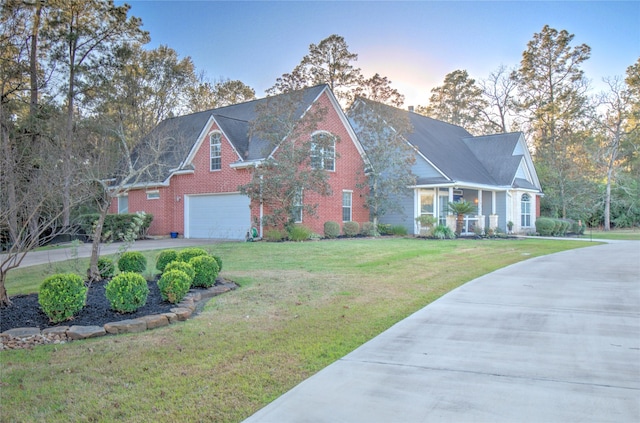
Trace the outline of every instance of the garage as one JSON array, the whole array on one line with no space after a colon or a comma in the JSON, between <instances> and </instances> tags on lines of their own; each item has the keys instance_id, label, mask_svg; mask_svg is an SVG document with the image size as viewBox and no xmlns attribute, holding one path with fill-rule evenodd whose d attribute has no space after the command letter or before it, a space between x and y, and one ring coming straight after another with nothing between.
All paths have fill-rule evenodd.
<instances>
[{"instance_id":1,"label":"garage","mask_svg":"<svg viewBox=\"0 0 640 423\"><path fill-rule=\"evenodd\" d=\"M247 232L251 226L250 209L250 201L248 197L240 194L215 194L211 195L199 195L185 196L185 238L221 239L231 239L244 240Z\"/></svg>"}]
</instances>

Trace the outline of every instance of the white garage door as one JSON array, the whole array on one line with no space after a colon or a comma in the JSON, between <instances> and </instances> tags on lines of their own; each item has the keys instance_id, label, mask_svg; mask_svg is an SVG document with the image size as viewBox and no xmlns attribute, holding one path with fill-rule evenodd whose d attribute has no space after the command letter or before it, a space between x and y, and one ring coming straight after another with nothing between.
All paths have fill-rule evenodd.
<instances>
[{"instance_id":1,"label":"white garage door","mask_svg":"<svg viewBox=\"0 0 640 423\"><path fill-rule=\"evenodd\" d=\"M185 237L192 238L245 239L245 236L251 225L249 202L249 197L239 194L219 194L213 195L185 196L185 203Z\"/></svg>"}]
</instances>

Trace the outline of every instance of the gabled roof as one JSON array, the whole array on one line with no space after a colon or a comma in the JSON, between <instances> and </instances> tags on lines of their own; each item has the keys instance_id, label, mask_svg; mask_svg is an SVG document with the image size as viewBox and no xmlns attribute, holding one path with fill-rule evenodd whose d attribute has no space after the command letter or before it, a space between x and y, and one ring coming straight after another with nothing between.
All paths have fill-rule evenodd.
<instances>
[{"instance_id":1,"label":"gabled roof","mask_svg":"<svg viewBox=\"0 0 640 423\"><path fill-rule=\"evenodd\" d=\"M462 127L454 125L412 112L402 110L408 117L414 130L406 136L407 141L417 149L420 155L441 173L442 177L425 177L425 175L417 175L417 185L426 185L459 182L484 186L517 187L536 190L541 190L529 154L522 152L527 149L521 132L474 137ZM525 166L532 174L532 182L516 177L521 166ZM366 104L372 100L357 99Z\"/></svg>"},{"instance_id":2,"label":"gabled roof","mask_svg":"<svg viewBox=\"0 0 640 423\"><path fill-rule=\"evenodd\" d=\"M257 114L256 110L259 105L267 102L276 97L265 98L177 117L169 118L159 123L143 141L135 147L132 155L134 159L138 161L138 166L143 165L145 155L141 153L150 147L157 139L163 139L163 151L161 156L160 165L154 167L147 177L143 178L136 185L147 185L167 183L170 176L175 172L192 170L191 161L196 151L206 136L206 131L211 121L215 121L238 155L238 162L262 160L266 158L272 152L268 142L250 133L250 122L256 118ZM300 117L312 104L328 86L323 84L287 94L282 94L278 96L296 95L295 100L299 99L295 114Z\"/></svg>"}]
</instances>

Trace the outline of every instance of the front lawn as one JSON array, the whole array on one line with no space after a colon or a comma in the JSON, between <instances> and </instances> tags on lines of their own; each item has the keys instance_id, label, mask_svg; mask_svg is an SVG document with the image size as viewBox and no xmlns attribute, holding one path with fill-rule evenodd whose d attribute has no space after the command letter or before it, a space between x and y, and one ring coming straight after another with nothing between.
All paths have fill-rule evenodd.
<instances>
[{"instance_id":1,"label":"front lawn","mask_svg":"<svg viewBox=\"0 0 640 423\"><path fill-rule=\"evenodd\" d=\"M640 229L634 229L615 229L608 231L597 230L591 229L587 229L581 237L582 238L592 239L597 240L640 240Z\"/></svg>"},{"instance_id":2,"label":"front lawn","mask_svg":"<svg viewBox=\"0 0 640 423\"><path fill-rule=\"evenodd\" d=\"M52 422L125 421L148 422L181 421L241 421L303 380L414 312L451 290L474 278L504 266L536 256L592 245L583 241L537 240L480 240L431 241L395 238L391 239L364 239L294 243L226 243L213 245L209 248L223 259L223 276L240 284L242 288L211 300L199 316L186 322L138 334L113 336L19 351L0 352L0 421L43 421ZM35 269L19 269L12 276L13 292L19 291L21 272L37 273Z\"/></svg>"}]
</instances>

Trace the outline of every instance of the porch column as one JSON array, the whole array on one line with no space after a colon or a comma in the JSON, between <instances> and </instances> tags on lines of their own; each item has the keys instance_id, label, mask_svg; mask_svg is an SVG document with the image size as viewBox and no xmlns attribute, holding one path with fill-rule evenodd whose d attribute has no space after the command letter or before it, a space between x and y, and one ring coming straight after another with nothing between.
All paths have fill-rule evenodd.
<instances>
[{"instance_id":1,"label":"porch column","mask_svg":"<svg viewBox=\"0 0 640 423\"><path fill-rule=\"evenodd\" d=\"M482 194L482 190L480 189L479 188L477 195L478 202L477 209L477 216L478 218L477 225L480 229L484 229L485 224L483 210Z\"/></svg>"}]
</instances>

